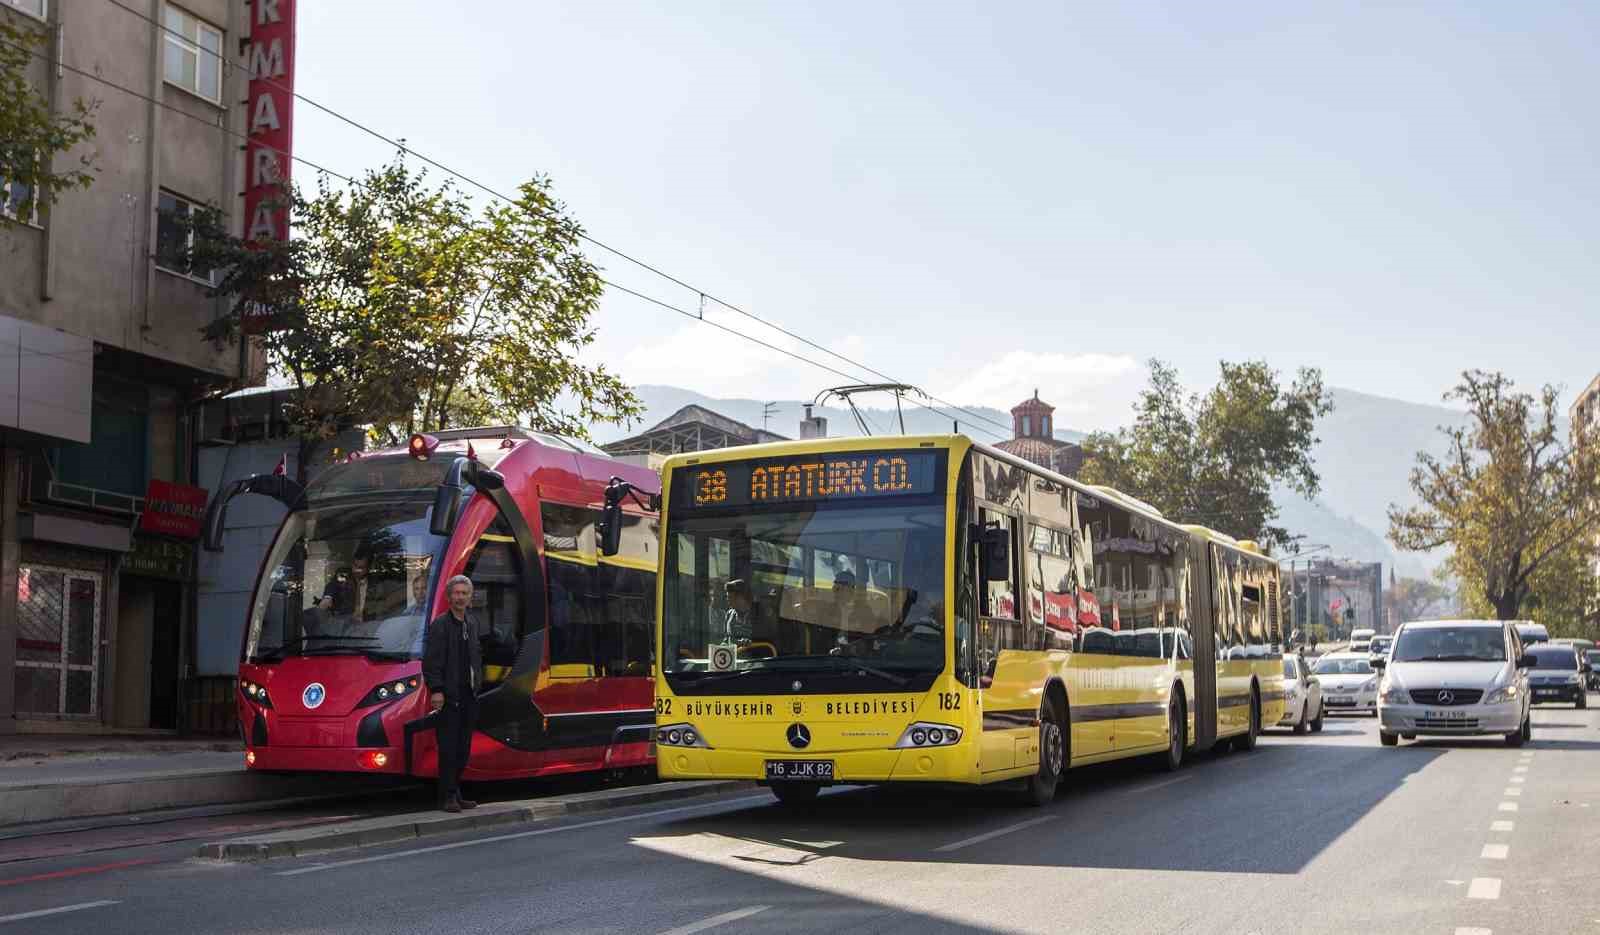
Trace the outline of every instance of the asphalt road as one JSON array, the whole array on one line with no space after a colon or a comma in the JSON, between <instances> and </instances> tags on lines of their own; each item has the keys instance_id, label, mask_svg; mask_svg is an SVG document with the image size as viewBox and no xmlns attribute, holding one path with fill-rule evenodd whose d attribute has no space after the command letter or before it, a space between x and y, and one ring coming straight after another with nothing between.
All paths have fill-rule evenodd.
<instances>
[{"instance_id":1,"label":"asphalt road","mask_svg":"<svg viewBox=\"0 0 1600 935\"><path fill-rule=\"evenodd\" d=\"M1381 749L1370 718L1331 719L1322 735L1270 734L1255 753L1203 756L1170 776L1141 763L1075 770L1067 790L1050 808L1025 809L987 791L939 794L843 789L828 794L807 814L784 812L763 792L578 817L563 821L250 866L192 860L193 843L165 842L0 862L0 931L55 932L563 932L940 932L944 931L1457 933L1600 932L1600 696L1591 710L1536 708L1534 743L1518 751L1493 740L1427 741Z\"/></svg>"}]
</instances>

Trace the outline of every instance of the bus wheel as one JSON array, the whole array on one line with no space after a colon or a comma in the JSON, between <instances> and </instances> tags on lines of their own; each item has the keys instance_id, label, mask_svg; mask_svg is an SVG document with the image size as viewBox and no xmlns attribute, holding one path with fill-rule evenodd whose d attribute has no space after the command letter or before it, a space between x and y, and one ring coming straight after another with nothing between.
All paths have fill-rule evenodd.
<instances>
[{"instance_id":1,"label":"bus wheel","mask_svg":"<svg viewBox=\"0 0 1600 935\"><path fill-rule=\"evenodd\" d=\"M1066 766L1066 740L1061 717L1054 702L1049 702L1039 727L1039 767L1037 772L1025 780L1024 799L1027 804L1034 806L1042 806L1054 800L1057 786Z\"/></svg>"},{"instance_id":2,"label":"bus wheel","mask_svg":"<svg viewBox=\"0 0 1600 935\"><path fill-rule=\"evenodd\" d=\"M1169 723L1169 741L1167 750L1162 761L1164 769L1169 772L1177 771L1182 765L1187 743L1187 723L1185 706L1180 698L1175 695L1169 703L1168 719Z\"/></svg>"},{"instance_id":3,"label":"bus wheel","mask_svg":"<svg viewBox=\"0 0 1600 935\"><path fill-rule=\"evenodd\" d=\"M1242 752L1252 751L1256 747L1260 729L1260 705L1257 694L1252 690L1250 704L1250 717L1248 730L1244 734L1233 737L1233 746L1235 750Z\"/></svg>"},{"instance_id":4,"label":"bus wheel","mask_svg":"<svg viewBox=\"0 0 1600 935\"><path fill-rule=\"evenodd\" d=\"M773 782L770 787L773 794L782 805L788 808L800 808L812 804L817 798L821 788L817 783L795 782Z\"/></svg>"}]
</instances>

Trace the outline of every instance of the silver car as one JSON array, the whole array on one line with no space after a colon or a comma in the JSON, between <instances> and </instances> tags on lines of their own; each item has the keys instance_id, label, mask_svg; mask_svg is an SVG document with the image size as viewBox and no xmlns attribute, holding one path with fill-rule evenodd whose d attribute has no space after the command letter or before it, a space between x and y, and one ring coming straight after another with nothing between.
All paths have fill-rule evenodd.
<instances>
[{"instance_id":1,"label":"silver car","mask_svg":"<svg viewBox=\"0 0 1600 935\"><path fill-rule=\"evenodd\" d=\"M1521 642L1509 624L1501 621L1458 620L1403 623L1387 658L1374 662L1383 672L1378 709L1380 740L1384 746L1395 746L1400 738L1413 739L1419 735L1502 735L1509 746L1520 746L1531 738L1530 697L1528 671L1533 657L1523 655Z\"/></svg>"},{"instance_id":2,"label":"silver car","mask_svg":"<svg viewBox=\"0 0 1600 935\"><path fill-rule=\"evenodd\" d=\"M1331 653L1320 657L1313 669L1321 682L1322 704L1329 714L1350 713L1376 714L1379 677L1368 654L1364 651Z\"/></svg>"},{"instance_id":3,"label":"silver car","mask_svg":"<svg viewBox=\"0 0 1600 935\"><path fill-rule=\"evenodd\" d=\"M1278 726L1290 726L1298 734L1308 731L1321 732L1324 724L1324 709L1322 703L1320 679L1299 655L1285 655L1283 659L1285 699L1285 710Z\"/></svg>"}]
</instances>

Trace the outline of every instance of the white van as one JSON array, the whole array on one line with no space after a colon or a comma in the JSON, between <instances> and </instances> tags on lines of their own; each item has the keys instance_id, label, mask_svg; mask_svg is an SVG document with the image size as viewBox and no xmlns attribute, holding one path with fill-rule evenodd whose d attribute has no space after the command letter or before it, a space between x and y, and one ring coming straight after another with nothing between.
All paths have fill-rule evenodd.
<instances>
[{"instance_id":1,"label":"white van","mask_svg":"<svg viewBox=\"0 0 1600 935\"><path fill-rule=\"evenodd\" d=\"M1377 634L1374 628L1358 628L1351 631L1349 651L1353 652L1364 653L1369 651L1371 639Z\"/></svg>"}]
</instances>

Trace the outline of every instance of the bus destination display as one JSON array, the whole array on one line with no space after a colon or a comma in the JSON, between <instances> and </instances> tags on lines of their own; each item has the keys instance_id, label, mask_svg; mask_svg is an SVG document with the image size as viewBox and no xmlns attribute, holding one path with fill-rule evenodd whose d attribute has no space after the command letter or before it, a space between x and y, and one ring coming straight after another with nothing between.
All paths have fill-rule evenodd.
<instances>
[{"instance_id":1,"label":"bus destination display","mask_svg":"<svg viewBox=\"0 0 1600 935\"><path fill-rule=\"evenodd\" d=\"M940 452L931 451L853 452L765 461L746 461L692 466L680 472L673 489L673 505L679 508L716 508L800 502L837 502L934 493L939 485Z\"/></svg>"}]
</instances>

